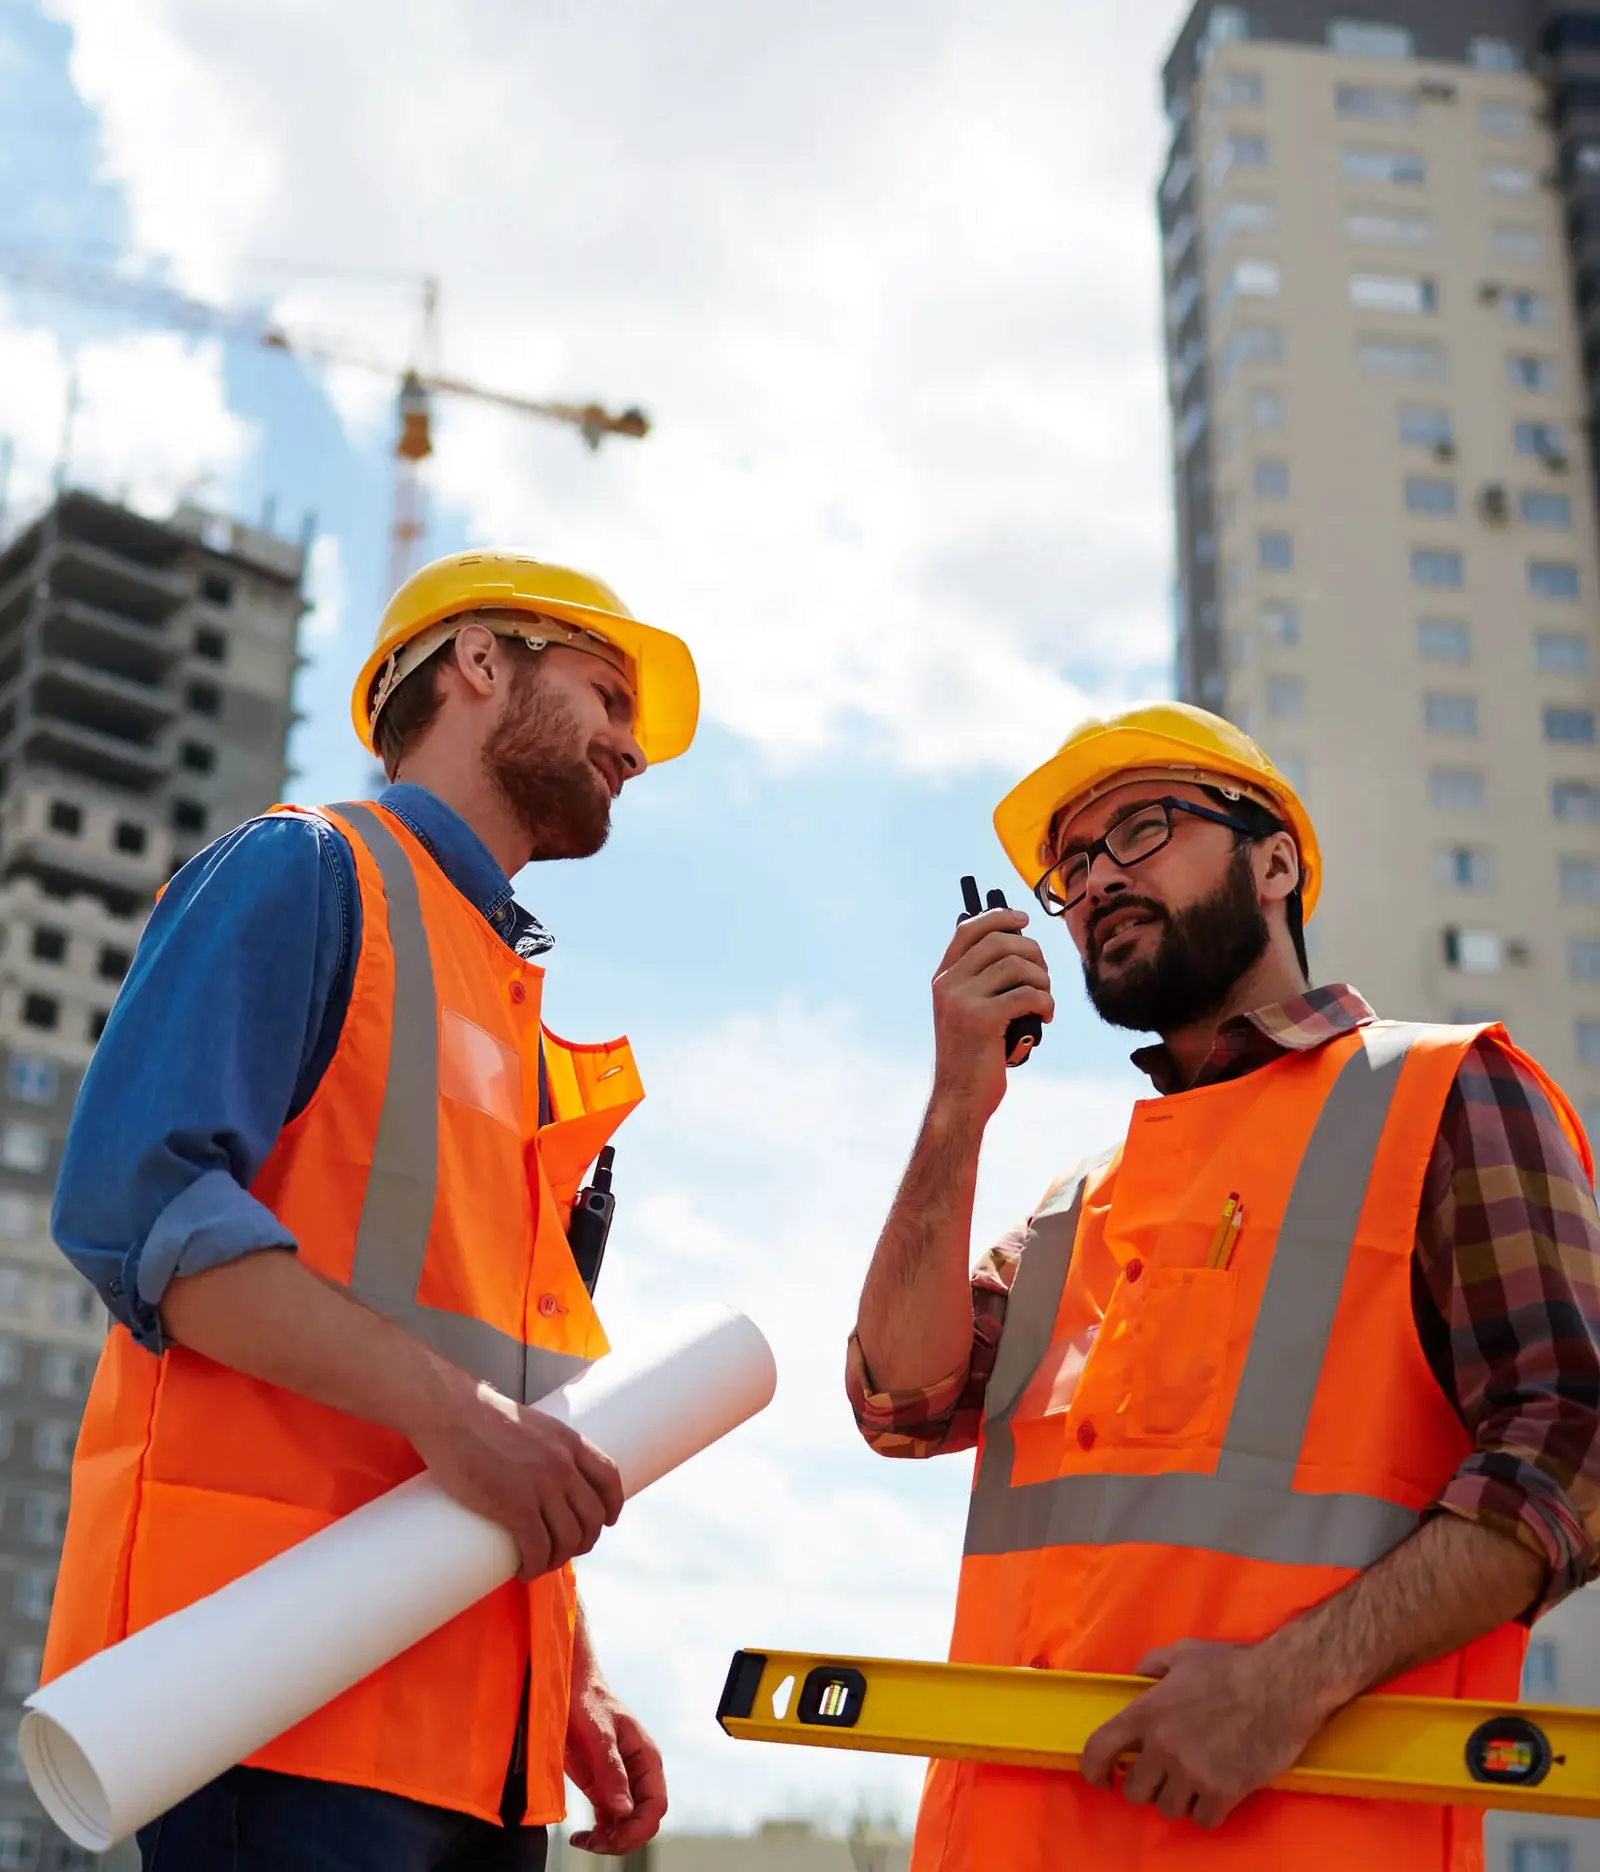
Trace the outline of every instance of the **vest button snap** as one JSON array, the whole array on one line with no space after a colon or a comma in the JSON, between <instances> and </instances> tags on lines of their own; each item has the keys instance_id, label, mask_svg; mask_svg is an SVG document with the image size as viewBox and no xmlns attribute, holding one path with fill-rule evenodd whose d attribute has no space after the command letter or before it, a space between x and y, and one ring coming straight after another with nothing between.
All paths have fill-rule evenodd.
<instances>
[{"instance_id":1,"label":"vest button snap","mask_svg":"<svg viewBox=\"0 0 1600 1872\"><path fill-rule=\"evenodd\" d=\"M1077 1424L1076 1437L1079 1444L1085 1450L1092 1448L1096 1439L1096 1432L1092 1422L1085 1420Z\"/></svg>"},{"instance_id":2,"label":"vest button snap","mask_svg":"<svg viewBox=\"0 0 1600 1872\"><path fill-rule=\"evenodd\" d=\"M560 1303L556 1295L547 1293L539 1297L538 1306L538 1311L541 1316L548 1319L557 1316L562 1310Z\"/></svg>"},{"instance_id":3,"label":"vest button snap","mask_svg":"<svg viewBox=\"0 0 1600 1872\"><path fill-rule=\"evenodd\" d=\"M526 987L521 981L514 981L510 984L509 997L513 1004L522 1004L526 998Z\"/></svg>"},{"instance_id":4,"label":"vest button snap","mask_svg":"<svg viewBox=\"0 0 1600 1872\"><path fill-rule=\"evenodd\" d=\"M1144 1270L1142 1262L1139 1258L1135 1257L1128 1262L1123 1270L1125 1279L1131 1283L1140 1279Z\"/></svg>"}]
</instances>

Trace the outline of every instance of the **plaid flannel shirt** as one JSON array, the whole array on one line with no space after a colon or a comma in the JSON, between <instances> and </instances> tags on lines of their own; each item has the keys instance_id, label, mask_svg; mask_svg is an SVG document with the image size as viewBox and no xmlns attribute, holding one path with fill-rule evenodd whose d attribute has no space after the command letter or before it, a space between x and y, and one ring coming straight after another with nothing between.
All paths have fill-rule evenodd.
<instances>
[{"instance_id":1,"label":"plaid flannel shirt","mask_svg":"<svg viewBox=\"0 0 1600 1872\"><path fill-rule=\"evenodd\" d=\"M1431 1505L1514 1537L1546 1560L1550 1575L1539 1613L1600 1574L1600 1223L1593 1189L1542 1088L1494 1040L1482 1036L1465 1054L1447 1099L1424 1182L1413 1253L1412 1309L1421 1349L1476 1447ZM978 1263L972 1279L974 1332L967 1368L920 1392L879 1393L852 1335L846 1385L859 1427L869 1444L884 1456L918 1458L974 1447L1026 1225L1008 1232ZM1377 1018L1354 988L1336 984L1223 1023L1194 1087L1240 1077L1288 1051L1308 1051ZM1166 1048L1154 1045L1132 1055L1163 1095L1183 1089Z\"/></svg>"}]
</instances>

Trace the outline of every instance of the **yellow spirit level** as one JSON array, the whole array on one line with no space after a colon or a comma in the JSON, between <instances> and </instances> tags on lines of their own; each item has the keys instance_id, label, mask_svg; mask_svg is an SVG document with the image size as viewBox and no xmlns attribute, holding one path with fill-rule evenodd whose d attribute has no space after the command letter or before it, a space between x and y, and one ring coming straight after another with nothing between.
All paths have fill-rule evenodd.
<instances>
[{"instance_id":1,"label":"yellow spirit level","mask_svg":"<svg viewBox=\"0 0 1600 1872\"><path fill-rule=\"evenodd\" d=\"M726 1734L741 1739L1065 1770L1076 1769L1089 1735L1148 1686L1150 1680L1133 1677L743 1650L735 1653L716 1715ZM1600 1817L1600 1712L1375 1694L1355 1700L1328 1723L1277 1786L1303 1792Z\"/></svg>"}]
</instances>

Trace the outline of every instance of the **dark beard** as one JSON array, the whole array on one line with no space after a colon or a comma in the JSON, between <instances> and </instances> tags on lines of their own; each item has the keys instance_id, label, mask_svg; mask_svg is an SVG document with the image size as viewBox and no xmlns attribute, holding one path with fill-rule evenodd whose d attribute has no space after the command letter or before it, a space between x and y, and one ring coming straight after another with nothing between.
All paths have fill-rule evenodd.
<instances>
[{"instance_id":1,"label":"dark beard","mask_svg":"<svg viewBox=\"0 0 1600 1872\"><path fill-rule=\"evenodd\" d=\"M1150 899L1119 897L1118 908L1135 902L1163 925L1153 956L1129 966L1112 982L1098 977L1100 947L1091 924L1083 975L1087 992L1100 1017L1113 1026L1165 1036L1213 1016L1223 1007L1238 980L1266 951L1270 932L1255 891L1249 846L1238 847L1223 881L1211 895L1175 913Z\"/></svg>"},{"instance_id":2,"label":"dark beard","mask_svg":"<svg viewBox=\"0 0 1600 1872\"><path fill-rule=\"evenodd\" d=\"M543 686L538 658L532 654L518 670L506 711L484 747L482 758L487 778L533 842L532 859L584 858L599 851L610 834L611 794L580 743L582 730L571 709Z\"/></svg>"}]
</instances>

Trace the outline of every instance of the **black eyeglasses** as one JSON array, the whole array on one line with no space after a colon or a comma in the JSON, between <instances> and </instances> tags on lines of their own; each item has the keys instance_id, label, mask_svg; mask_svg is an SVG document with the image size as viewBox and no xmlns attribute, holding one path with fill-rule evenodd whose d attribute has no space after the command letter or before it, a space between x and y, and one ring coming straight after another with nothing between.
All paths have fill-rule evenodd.
<instances>
[{"instance_id":1,"label":"black eyeglasses","mask_svg":"<svg viewBox=\"0 0 1600 1872\"><path fill-rule=\"evenodd\" d=\"M1170 842L1174 834L1174 814L1181 813L1223 826L1256 839L1277 828L1254 824L1168 795L1136 809L1087 847L1067 855L1042 876L1032 889L1045 913L1059 917L1078 904L1086 893L1092 866L1097 855L1104 853L1125 870L1145 861Z\"/></svg>"}]
</instances>

